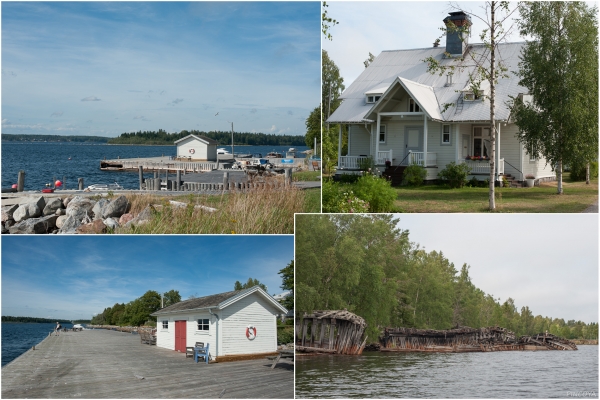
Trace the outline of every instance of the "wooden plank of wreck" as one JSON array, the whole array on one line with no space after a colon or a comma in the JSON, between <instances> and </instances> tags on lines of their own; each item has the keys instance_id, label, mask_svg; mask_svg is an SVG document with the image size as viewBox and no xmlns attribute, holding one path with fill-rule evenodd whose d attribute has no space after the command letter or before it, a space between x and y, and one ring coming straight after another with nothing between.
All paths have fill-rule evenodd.
<instances>
[{"instance_id":1,"label":"wooden plank of wreck","mask_svg":"<svg viewBox=\"0 0 600 400\"><path fill-rule=\"evenodd\" d=\"M56 336L48 337L36 347L2 368L2 381L1 394L3 398L65 398L69 397L98 398L293 398L294 391L293 374L293 364L287 361L278 364L274 370L269 369L272 363L264 359L208 364L195 362L181 353L140 343L137 335L107 330L87 330L80 332L69 332Z\"/></svg>"}]
</instances>

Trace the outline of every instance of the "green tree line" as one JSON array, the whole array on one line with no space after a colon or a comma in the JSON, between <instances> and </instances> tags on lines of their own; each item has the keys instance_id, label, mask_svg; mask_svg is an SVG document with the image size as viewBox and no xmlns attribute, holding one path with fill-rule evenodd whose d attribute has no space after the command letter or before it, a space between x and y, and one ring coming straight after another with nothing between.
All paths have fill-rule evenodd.
<instances>
[{"instance_id":1,"label":"green tree line","mask_svg":"<svg viewBox=\"0 0 600 400\"><path fill-rule=\"evenodd\" d=\"M219 145L231 145L231 131L212 131L208 132L193 130L183 130L178 133L169 133L161 129L157 131L143 131L123 133L118 137L109 140L108 144L140 144L163 145L171 145L176 141L192 134L199 136L204 136L212 139L218 141ZM234 145L273 146L304 146L305 136L283 135L243 132L234 132Z\"/></svg>"},{"instance_id":2,"label":"green tree line","mask_svg":"<svg viewBox=\"0 0 600 400\"><path fill-rule=\"evenodd\" d=\"M423 329L448 329L458 325L473 327L501 326L513 331L518 335L534 334L546 331L566 338L598 339L598 324L534 315L527 305L517 310L514 299L510 298L503 302L477 288L471 281L467 263L458 269L439 251L428 252L409 240L409 233L396 227L398 220L390 215L339 215L303 215L296 218L296 317L321 309L346 309L364 318L368 325L366 334L374 342L384 327L411 327Z\"/></svg>"},{"instance_id":3,"label":"green tree line","mask_svg":"<svg viewBox=\"0 0 600 400\"><path fill-rule=\"evenodd\" d=\"M4 142L53 142L98 143L107 143L110 139L109 137L93 136L80 136L76 135L74 136L52 135L40 135L18 134L1 134L1 140Z\"/></svg>"},{"instance_id":4,"label":"green tree line","mask_svg":"<svg viewBox=\"0 0 600 400\"><path fill-rule=\"evenodd\" d=\"M8 316L1 316L1 322L5 322L26 323L57 323L55 322L64 323L71 323L71 320L57 319L38 318L34 317L24 317L18 316L20 317Z\"/></svg>"}]
</instances>

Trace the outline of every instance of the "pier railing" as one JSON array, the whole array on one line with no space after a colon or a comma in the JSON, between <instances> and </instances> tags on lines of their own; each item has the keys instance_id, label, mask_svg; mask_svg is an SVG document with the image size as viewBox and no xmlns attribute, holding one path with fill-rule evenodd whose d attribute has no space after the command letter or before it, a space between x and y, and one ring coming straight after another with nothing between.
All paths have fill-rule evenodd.
<instances>
[{"instance_id":1,"label":"pier railing","mask_svg":"<svg viewBox=\"0 0 600 400\"><path fill-rule=\"evenodd\" d=\"M188 172L202 172L215 170L218 166L218 162L199 162L179 161L157 162L142 160L106 160L101 163L101 169L138 170L141 165L144 170L158 171L165 170L174 171L178 170Z\"/></svg>"}]
</instances>

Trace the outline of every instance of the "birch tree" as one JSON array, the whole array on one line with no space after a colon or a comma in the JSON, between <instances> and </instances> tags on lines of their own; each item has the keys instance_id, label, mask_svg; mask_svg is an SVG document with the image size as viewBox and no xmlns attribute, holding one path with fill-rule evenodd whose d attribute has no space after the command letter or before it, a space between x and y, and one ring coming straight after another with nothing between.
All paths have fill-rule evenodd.
<instances>
[{"instance_id":1,"label":"birch tree","mask_svg":"<svg viewBox=\"0 0 600 400\"><path fill-rule=\"evenodd\" d=\"M504 27L515 10L510 10L508 1L490 1L485 3L483 16L460 9L457 5L450 4L453 9L460 10L471 17L481 20L485 27L479 36L483 44L484 52L469 51L466 55L456 59L455 65L443 65L433 57L428 57L424 61L428 63L428 72L442 74L447 73L452 74L457 70L472 70L469 79L469 85L476 97L480 96L489 101L490 117L489 121L491 141L489 186L489 211L495 210L495 168L496 146L496 119L495 115L496 99L496 86L500 78L508 78L508 70L502 59L498 45L505 41L513 28L512 23L508 28ZM470 34L471 25L456 26L451 21L441 30L446 33L461 32L463 38ZM489 82L489 94L482 93L480 84L484 81ZM443 105L446 109L453 103ZM447 57L451 55L447 53Z\"/></svg>"},{"instance_id":2,"label":"birch tree","mask_svg":"<svg viewBox=\"0 0 600 400\"><path fill-rule=\"evenodd\" d=\"M528 41L522 53L519 68L520 84L528 89L532 101L526 101L522 98L515 99L513 114L522 134L519 138L531 155L543 155L557 172L557 194L563 194L562 174L565 163L573 165L595 161L598 151L598 35L597 8L588 8L584 2L524 2L519 5L521 17L519 24L521 35L533 37L533 41Z\"/></svg>"}]
</instances>

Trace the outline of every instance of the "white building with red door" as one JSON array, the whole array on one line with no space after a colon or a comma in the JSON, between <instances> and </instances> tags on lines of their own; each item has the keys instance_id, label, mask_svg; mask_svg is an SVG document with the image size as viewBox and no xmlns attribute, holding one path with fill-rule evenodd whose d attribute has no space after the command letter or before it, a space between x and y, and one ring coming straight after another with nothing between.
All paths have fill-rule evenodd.
<instances>
[{"instance_id":1,"label":"white building with red door","mask_svg":"<svg viewBox=\"0 0 600 400\"><path fill-rule=\"evenodd\" d=\"M277 316L287 314L287 309L280 304L260 287L256 286L249 289L227 292L183 301L159 310L151 315L157 317L157 346L185 353L187 346L194 346L196 342L202 342L209 345L209 352L213 359L223 358L229 356L251 356L277 352Z\"/></svg>"}]
</instances>

